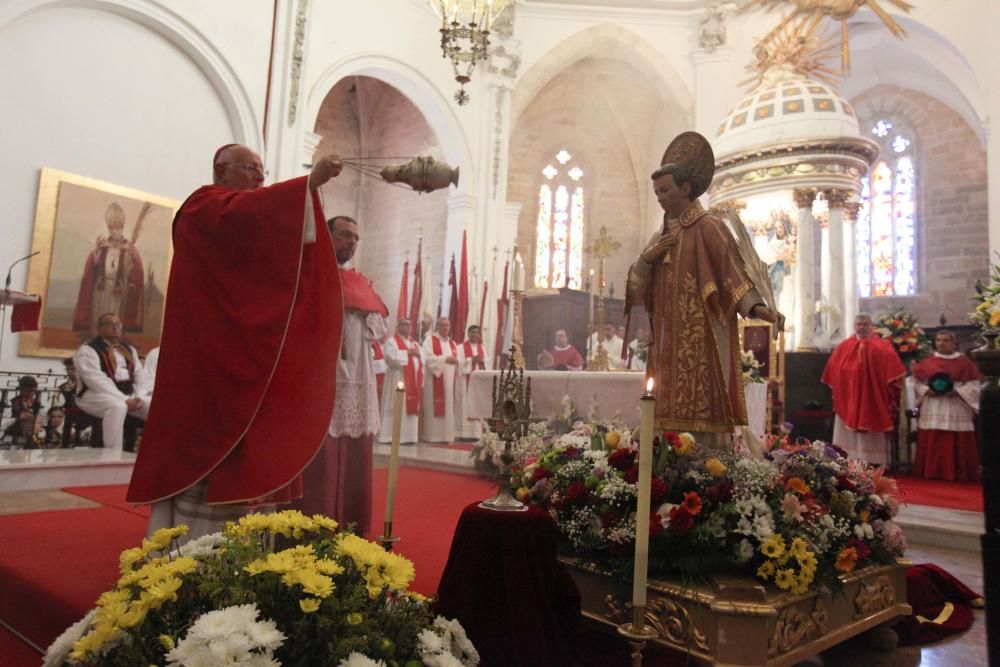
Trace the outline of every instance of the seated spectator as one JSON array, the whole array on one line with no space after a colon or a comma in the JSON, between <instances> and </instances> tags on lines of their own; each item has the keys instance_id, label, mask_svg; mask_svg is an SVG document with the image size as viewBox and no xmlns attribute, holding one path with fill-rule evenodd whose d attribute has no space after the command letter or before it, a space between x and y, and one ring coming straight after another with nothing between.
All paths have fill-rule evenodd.
<instances>
[{"instance_id":1,"label":"seated spectator","mask_svg":"<svg viewBox=\"0 0 1000 667\"><path fill-rule=\"evenodd\" d=\"M17 447L31 447L33 434L41 430L39 414L41 405L39 397L37 380L32 376L25 375L18 379L18 392L11 401L9 417L4 419L2 423L4 440L11 440L13 445Z\"/></svg>"},{"instance_id":2,"label":"seated spectator","mask_svg":"<svg viewBox=\"0 0 1000 667\"><path fill-rule=\"evenodd\" d=\"M47 449L62 448L64 440L65 409L60 407L51 407L48 412L46 422L44 428L34 436L36 443L40 448Z\"/></svg>"},{"instance_id":3,"label":"seated spectator","mask_svg":"<svg viewBox=\"0 0 1000 667\"><path fill-rule=\"evenodd\" d=\"M74 358L80 382L76 405L84 412L102 420L103 442L105 448L117 452L122 451L124 422L127 415L145 420L149 408L148 401L139 396L139 391L148 385L148 380L135 348L121 341L122 324L120 318L114 313L105 313L98 318L98 336L79 348Z\"/></svg>"},{"instance_id":4,"label":"seated spectator","mask_svg":"<svg viewBox=\"0 0 1000 667\"><path fill-rule=\"evenodd\" d=\"M137 395L144 400L147 405L152 401L153 392L154 388L160 348L156 347L151 350L145 358L143 364L143 382L142 386L137 387Z\"/></svg>"},{"instance_id":5,"label":"seated spectator","mask_svg":"<svg viewBox=\"0 0 1000 667\"><path fill-rule=\"evenodd\" d=\"M560 329L555 332L555 345L539 354L537 359L538 367L544 370L556 370L560 371L575 370L582 370L584 362L583 358L576 348L568 342L568 337L565 330Z\"/></svg>"},{"instance_id":6,"label":"seated spectator","mask_svg":"<svg viewBox=\"0 0 1000 667\"><path fill-rule=\"evenodd\" d=\"M75 364L72 356L62 360L67 377L67 380L62 383L58 386L59 393L53 396L53 405L70 408L75 405L79 382L77 377Z\"/></svg>"}]
</instances>

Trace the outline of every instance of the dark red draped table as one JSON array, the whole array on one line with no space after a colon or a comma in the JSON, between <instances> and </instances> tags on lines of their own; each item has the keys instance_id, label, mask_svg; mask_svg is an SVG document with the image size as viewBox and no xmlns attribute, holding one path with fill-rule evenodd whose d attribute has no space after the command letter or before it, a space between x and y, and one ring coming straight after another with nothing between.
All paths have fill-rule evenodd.
<instances>
[{"instance_id":1,"label":"dark red draped table","mask_svg":"<svg viewBox=\"0 0 1000 667\"><path fill-rule=\"evenodd\" d=\"M446 617L459 619L481 656L483 667L500 666L544 667L574 664L573 642L578 631L580 615L580 597L576 585L557 559L557 527L547 512L533 507L525 512L499 512L483 509L475 502L464 509L455 531L448 560L439 586L437 612Z\"/></svg>"}]
</instances>

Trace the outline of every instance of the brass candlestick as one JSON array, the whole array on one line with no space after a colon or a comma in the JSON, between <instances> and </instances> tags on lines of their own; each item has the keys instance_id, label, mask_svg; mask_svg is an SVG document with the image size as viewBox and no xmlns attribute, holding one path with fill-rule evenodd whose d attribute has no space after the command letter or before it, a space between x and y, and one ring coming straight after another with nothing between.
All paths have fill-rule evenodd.
<instances>
[{"instance_id":1,"label":"brass candlestick","mask_svg":"<svg viewBox=\"0 0 1000 667\"><path fill-rule=\"evenodd\" d=\"M530 419L531 381L529 377L525 383L523 366L518 368L515 361L516 349L512 346L507 370L502 370L499 377L494 377L492 392L492 417L487 420L489 426L504 442L504 449L501 455L501 464L498 479L498 491L496 496L479 504L482 508L497 511L527 511L527 506L512 496L511 489L511 465L514 459L512 449L513 440L526 436Z\"/></svg>"},{"instance_id":2,"label":"brass candlestick","mask_svg":"<svg viewBox=\"0 0 1000 667\"><path fill-rule=\"evenodd\" d=\"M628 639L632 650L631 655L631 667L642 667L642 653L647 643L659 636L655 628L645 624L646 606L633 606L633 618L631 622L622 624L617 627L618 634Z\"/></svg>"}]
</instances>

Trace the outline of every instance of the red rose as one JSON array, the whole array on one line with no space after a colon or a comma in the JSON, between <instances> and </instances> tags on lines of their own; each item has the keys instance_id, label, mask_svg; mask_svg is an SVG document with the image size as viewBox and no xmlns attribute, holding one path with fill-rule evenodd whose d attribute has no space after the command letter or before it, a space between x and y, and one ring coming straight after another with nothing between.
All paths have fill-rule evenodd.
<instances>
[{"instance_id":1,"label":"red rose","mask_svg":"<svg viewBox=\"0 0 1000 667\"><path fill-rule=\"evenodd\" d=\"M636 452L625 448L621 448L614 451L609 457L608 461L610 466L620 471L626 471L635 465Z\"/></svg>"},{"instance_id":2,"label":"red rose","mask_svg":"<svg viewBox=\"0 0 1000 667\"><path fill-rule=\"evenodd\" d=\"M638 475L639 473L638 466L633 466L626 471L625 472L624 479L627 483L632 484L636 484L638 480Z\"/></svg>"},{"instance_id":3,"label":"red rose","mask_svg":"<svg viewBox=\"0 0 1000 667\"><path fill-rule=\"evenodd\" d=\"M667 443L676 448L680 446L681 442L679 437L677 433L671 432L664 433L664 437Z\"/></svg>"},{"instance_id":4,"label":"red rose","mask_svg":"<svg viewBox=\"0 0 1000 667\"><path fill-rule=\"evenodd\" d=\"M586 485L584 481L580 480L575 482L568 486L564 494L564 502L568 505L573 504L584 497L586 493Z\"/></svg>"},{"instance_id":5,"label":"red rose","mask_svg":"<svg viewBox=\"0 0 1000 667\"><path fill-rule=\"evenodd\" d=\"M651 495L651 502L653 507L657 507L662 499L668 494L668 488L665 482L660 477L652 477L651 482L651 487L650 491Z\"/></svg>"},{"instance_id":6,"label":"red rose","mask_svg":"<svg viewBox=\"0 0 1000 667\"><path fill-rule=\"evenodd\" d=\"M546 479L551 478L555 475L553 472L543 467L536 467L531 477L531 482L534 483L542 479Z\"/></svg>"},{"instance_id":7,"label":"red rose","mask_svg":"<svg viewBox=\"0 0 1000 667\"><path fill-rule=\"evenodd\" d=\"M670 528L676 535L681 536L687 533L692 527L694 522L694 518L687 510L684 506L678 506L670 511Z\"/></svg>"}]
</instances>

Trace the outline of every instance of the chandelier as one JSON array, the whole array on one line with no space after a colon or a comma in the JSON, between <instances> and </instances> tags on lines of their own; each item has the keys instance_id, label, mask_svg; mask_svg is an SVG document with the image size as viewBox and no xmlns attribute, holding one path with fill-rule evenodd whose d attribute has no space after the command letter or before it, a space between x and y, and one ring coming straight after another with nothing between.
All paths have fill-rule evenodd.
<instances>
[{"instance_id":1,"label":"chandelier","mask_svg":"<svg viewBox=\"0 0 1000 667\"><path fill-rule=\"evenodd\" d=\"M453 97L459 105L466 105L470 98L464 87L471 79L471 74L477 62L488 57L489 37L491 28L496 19L514 0L427 0L441 20L441 47L443 56L451 61L456 81L460 84L460 88Z\"/></svg>"}]
</instances>

